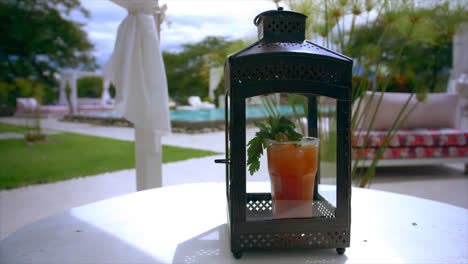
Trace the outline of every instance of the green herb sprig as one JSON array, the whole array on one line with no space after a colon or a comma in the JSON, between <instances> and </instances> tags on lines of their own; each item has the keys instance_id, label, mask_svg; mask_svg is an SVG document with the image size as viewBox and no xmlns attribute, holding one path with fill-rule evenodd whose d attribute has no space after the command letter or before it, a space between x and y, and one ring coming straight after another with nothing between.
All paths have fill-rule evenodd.
<instances>
[{"instance_id":1,"label":"green herb sprig","mask_svg":"<svg viewBox=\"0 0 468 264\"><path fill-rule=\"evenodd\" d=\"M258 171L260 167L260 158L263 154L263 150L267 147L266 139L270 139L282 142L289 141L300 141L303 136L295 131L296 125L291 121L284 116L276 115L271 115L263 122L256 122L254 125L260 129L256 134L254 138L247 144L248 148L247 152L248 156L247 165L248 165L248 169L251 175Z\"/></svg>"}]
</instances>

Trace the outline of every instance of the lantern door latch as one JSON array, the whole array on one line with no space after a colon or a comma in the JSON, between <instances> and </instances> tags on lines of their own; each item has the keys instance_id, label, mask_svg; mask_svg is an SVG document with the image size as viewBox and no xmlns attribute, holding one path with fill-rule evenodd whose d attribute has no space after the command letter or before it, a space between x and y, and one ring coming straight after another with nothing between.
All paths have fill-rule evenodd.
<instances>
[{"instance_id":1,"label":"lantern door latch","mask_svg":"<svg viewBox=\"0 0 468 264\"><path fill-rule=\"evenodd\" d=\"M230 159L217 159L216 158L215 163L219 163L230 164L231 163Z\"/></svg>"}]
</instances>

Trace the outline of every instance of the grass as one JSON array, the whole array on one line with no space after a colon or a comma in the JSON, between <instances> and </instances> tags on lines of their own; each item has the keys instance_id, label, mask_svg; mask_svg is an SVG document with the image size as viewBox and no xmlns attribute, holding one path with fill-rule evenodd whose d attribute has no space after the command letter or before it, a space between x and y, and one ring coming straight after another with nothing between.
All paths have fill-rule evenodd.
<instances>
[{"instance_id":1,"label":"grass","mask_svg":"<svg viewBox=\"0 0 468 264\"><path fill-rule=\"evenodd\" d=\"M46 143L28 144L22 139L8 139L0 140L0 190L16 188L34 184L47 183L120 170L134 168L135 164L134 157L134 142L70 133L61 133L54 135L48 135ZM203 150L177 147L163 145L163 163L166 163L219 154L215 152ZM0 132L22 132L25 128L0 123Z\"/></svg>"}]
</instances>

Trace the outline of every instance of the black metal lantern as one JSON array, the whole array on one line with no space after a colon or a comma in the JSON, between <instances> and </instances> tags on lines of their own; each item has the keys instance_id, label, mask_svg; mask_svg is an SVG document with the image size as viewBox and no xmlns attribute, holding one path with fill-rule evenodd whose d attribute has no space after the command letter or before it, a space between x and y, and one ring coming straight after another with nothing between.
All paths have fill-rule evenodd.
<instances>
[{"instance_id":1,"label":"black metal lantern","mask_svg":"<svg viewBox=\"0 0 468 264\"><path fill-rule=\"evenodd\" d=\"M250 46L228 57L225 64L226 150L226 159L215 161L219 163L226 163L226 191L227 195L231 238L231 250L237 259L243 252L253 250L335 248L341 255L350 244L350 198L351 194L350 171L350 135L352 59L319 46L305 39L305 24L306 16L297 12L283 11L280 7L277 11L268 11L260 14L253 20L258 29L259 40ZM276 219L272 216L272 195L268 193L248 193L246 186L246 100L252 97L274 93L298 94L307 97L307 123L309 136L319 137L319 114L320 104L319 97L327 97L335 102L336 123L335 162L333 171L336 186L332 188L333 194L326 197L321 193L320 180L324 178L325 171L321 170L314 183L315 193L311 204L313 215L309 217Z\"/></svg>"}]
</instances>

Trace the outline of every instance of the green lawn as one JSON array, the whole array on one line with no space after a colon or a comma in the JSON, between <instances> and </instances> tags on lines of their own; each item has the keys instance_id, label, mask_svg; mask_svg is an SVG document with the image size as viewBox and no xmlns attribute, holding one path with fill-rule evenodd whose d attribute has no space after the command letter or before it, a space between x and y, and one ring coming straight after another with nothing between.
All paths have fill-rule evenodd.
<instances>
[{"instance_id":1,"label":"green lawn","mask_svg":"<svg viewBox=\"0 0 468 264\"><path fill-rule=\"evenodd\" d=\"M53 182L79 177L120 170L134 168L134 146L133 142L69 133L61 133L54 135L48 135L46 143L28 144L22 139L6 139L0 140L0 190L16 188L33 184ZM218 153L204 150L183 148L171 146L163 146L163 163L171 162L219 154ZM21 127L0 123L0 132L19 132L23 131Z\"/></svg>"}]
</instances>

